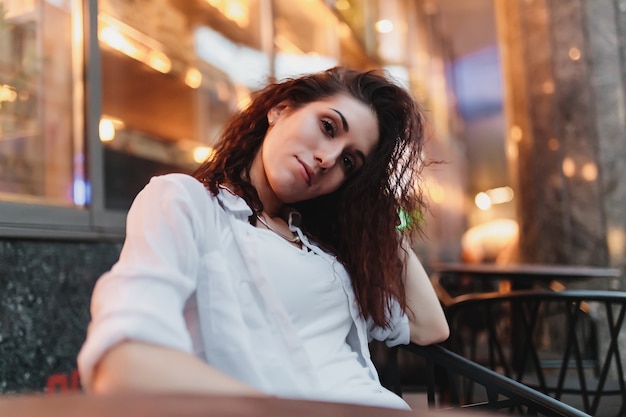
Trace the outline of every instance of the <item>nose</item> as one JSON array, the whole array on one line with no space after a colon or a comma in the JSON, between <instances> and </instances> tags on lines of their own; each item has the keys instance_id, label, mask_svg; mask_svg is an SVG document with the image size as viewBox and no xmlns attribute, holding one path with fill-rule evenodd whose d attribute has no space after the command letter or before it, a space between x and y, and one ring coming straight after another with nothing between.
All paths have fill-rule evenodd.
<instances>
[{"instance_id":1,"label":"nose","mask_svg":"<svg viewBox=\"0 0 626 417\"><path fill-rule=\"evenodd\" d=\"M319 167L324 171L328 169L333 167L336 163L342 152L342 146L338 143L334 142L332 143L328 143L323 146L319 147L314 156L315 159Z\"/></svg>"}]
</instances>

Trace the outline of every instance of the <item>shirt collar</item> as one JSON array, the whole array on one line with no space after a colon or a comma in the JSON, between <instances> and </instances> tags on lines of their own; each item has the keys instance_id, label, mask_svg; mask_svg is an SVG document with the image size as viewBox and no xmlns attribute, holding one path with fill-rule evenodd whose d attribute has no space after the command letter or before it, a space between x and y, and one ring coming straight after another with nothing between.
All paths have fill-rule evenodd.
<instances>
[{"instance_id":1,"label":"shirt collar","mask_svg":"<svg viewBox=\"0 0 626 417\"><path fill-rule=\"evenodd\" d=\"M244 199L239 196L235 194L225 186L219 185L219 191L217 195L217 199L222 207L233 214L238 218L245 219L252 215L253 213L252 209L248 205Z\"/></svg>"},{"instance_id":2,"label":"shirt collar","mask_svg":"<svg viewBox=\"0 0 626 417\"><path fill-rule=\"evenodd\" d=\"M227 187L220 184L217 196L219 203L223 208L231 213L237 218L241 220L247 220L247 218L253 214L253 210L249 206L244 199L234 193ZM296 209L291 209L288 214L288 225L290 230L298 235L301 241L305 247L316 252L320 251L319 247L311 242L303 233L300 228L301 220L301 215Z\"/></svg>"}]
</instances>

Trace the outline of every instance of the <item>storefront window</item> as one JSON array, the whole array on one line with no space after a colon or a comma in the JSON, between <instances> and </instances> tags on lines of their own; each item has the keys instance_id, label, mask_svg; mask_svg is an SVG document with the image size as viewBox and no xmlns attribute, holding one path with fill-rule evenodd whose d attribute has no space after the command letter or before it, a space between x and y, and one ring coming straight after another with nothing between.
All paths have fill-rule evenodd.
<instances>
[{"instance_id":1,"label":"storefront window","mask_svg":"<svg viewBox=\"0 0 626 417\"><path fill-rule=\"evenodd\" d=\"M275 34L274 43L276 47L275 67L277 79L319 71L338 65L343 65L356 68L364 68L374 64L369 59L361 42L355 37L355 33L345 21L337 16L323 1L297 0L275 0Z\"/></svg>"},{"instance_id":2,"label":"storefront window","mask_svg":"<svg viewBox=\"0 0 626 417\"><path fill-rule=\"evenodd\" d=\"M212 145L227 118L240 105L244 105L251 91L263 84L270 75L267 26L272 24L266 1L254 0L141 0L130 2L122 0L101 0L99 4L98 33L102 57L102 117L100 125L100 137L104 150L105 190L105 205L107 209L127 209L136 194L152 176L168 172L190 172L210 153Z\"/></svg>"},{"instance_id":3,"label":"storefront window","mask_svg":"<svg viewBox=\"0 0 626 417\"><path fill-rule=\"evenodd\" d=\"M82 36L80 0L0 0L0 200L4 201L49 204L63 206L82 206L88 203L88 189L84 180L84 162L82 96Z\"/></svg>"},{"instance_id":4,"label":"storefront window","mask_svg":"<svg viewBox=\"0 0 626 417\"><path fill-rule=\"evenodd\" d=\"M354 39L345 41L342 45L342 54L353 55L357 57L364 54L360 51L354 51L358 46L365 50L365 54L371 56L376 56L376 34L374 28L375 23L378 19L377 6L381 4L386 4L386 0L370 1L372 0L334 0L333 7L342 19L350 28Z\"/></svg>"},{"instance_id":5,"label":"storefront window","mask_svg":"<svg viewBox=\"0 0 626 417\"><path fill-rule=\"evenodd\" d=\"M372 7L367 7L368 3L375 4L368 0L335 0L332 5L342 18L352 29L357 39L364 44L367 44L370 36L371 29L368 28L373 24L374 16L367 16L372 13Z\"/></svg>"}]
</instances>

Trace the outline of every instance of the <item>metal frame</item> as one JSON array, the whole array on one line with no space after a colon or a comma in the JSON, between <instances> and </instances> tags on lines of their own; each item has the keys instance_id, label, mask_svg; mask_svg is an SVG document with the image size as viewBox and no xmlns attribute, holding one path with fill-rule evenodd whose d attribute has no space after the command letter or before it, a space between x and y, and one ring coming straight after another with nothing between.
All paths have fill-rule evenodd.
<instances>
[{"instance_id":1,"label":"metal frame","mask_svg":"<svg viewBox=\"0 0 626 417\"><path fill-rule=\"evenodd\" d=\"M421 357L425 360L427 377L427 394L429 407L438 409L453 408L499 410L508 410L511 414L556 417L588 417L589 415L540 392L467 359L439 345L421 346L414 344L404 345L389 349L389 360L387 365L392 376L392 388L398 395L402 395L402 388L397 357L399 349L403 349ZM467 381L484 387L486 392L486 400L473 403L467 403L460 394Z\"/></svg>"},{"instance_id":2,"label":"metal frame","mask_svg":"<svg viewBox=\"0 0 626 417\"><path fill-rule=\"evenodd\" d=\"M621 397L621 413L626 409L626 386L623 367L618 348L618 337L626 316L626 293L615 291L581 290L568 290L556 292L545 290L526 290L507 293L494 293L472 294L456 297L446 310L451 327L451 337L448 345L453 351L461 353L470 348L469 358L476 361L477 333L486 334L488 358L483 362L488 368L501 370L505 376L512 378L559 400L566 394L573 394L580 398L583 410L593 415L597 413L602 398L609 396ZM556 351L552 350L549 359L537 336L537 331L553 314L558 314L558 323L564 330L563 346ZM605 351L600 352L596 342L598 326L604 326L610 337ZM510 325L507 332L498 331L497 326L503 319L508 320ZM599 303L594 318L588 312L591 302ZM548 376L550 368L556 376L552 381ZM616 387L609 387L608 381L615 379ZM611 368L618 375L614 378L609 378ZM466 322L468 317L474 319L473 323Z\"/></svg>"}]
</instances>

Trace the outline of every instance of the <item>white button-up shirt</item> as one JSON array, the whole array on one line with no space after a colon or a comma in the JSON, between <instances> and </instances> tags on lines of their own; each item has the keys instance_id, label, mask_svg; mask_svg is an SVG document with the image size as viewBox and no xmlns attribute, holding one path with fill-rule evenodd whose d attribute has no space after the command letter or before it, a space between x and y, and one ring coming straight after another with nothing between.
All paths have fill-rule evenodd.
<instances>
[{"instance_id":1,"label":"white button-up shirt","mask_svg":"<svg viewBox=\"0 0 626 417\"><path fill-rule=\"evenodd\" d=\"M325 382L318 377L301 340L285 308L260 267L258 236L247 219L253 213L243 199L222 188L215 197L196 179L180 173L155 177L137 196L128 214L126 239L118 262L97 281L91 303L92 320L89 326L87 338L77 359L82 382L90 386L93 368L105 352L116 343L128 339L152 343L194 354L215 368L264 392L283 397L359 402L392 407L406 407L406 403L382 387L379 396L347 390L345 399L327 391ZM347 297L354 326L346 341L358 356L359 362L368 369L370 378L379 385L377 372L370 358L368 342L374 339L384 341L390 346L409 343L408 318L393 302L389 328L381 328L361 316L348 274L342 266L338 274ZM290 228L299 235L306 247L334 263L334 258L309 241L297 226L290 224Z\"/></svg>"}]
</instances>

